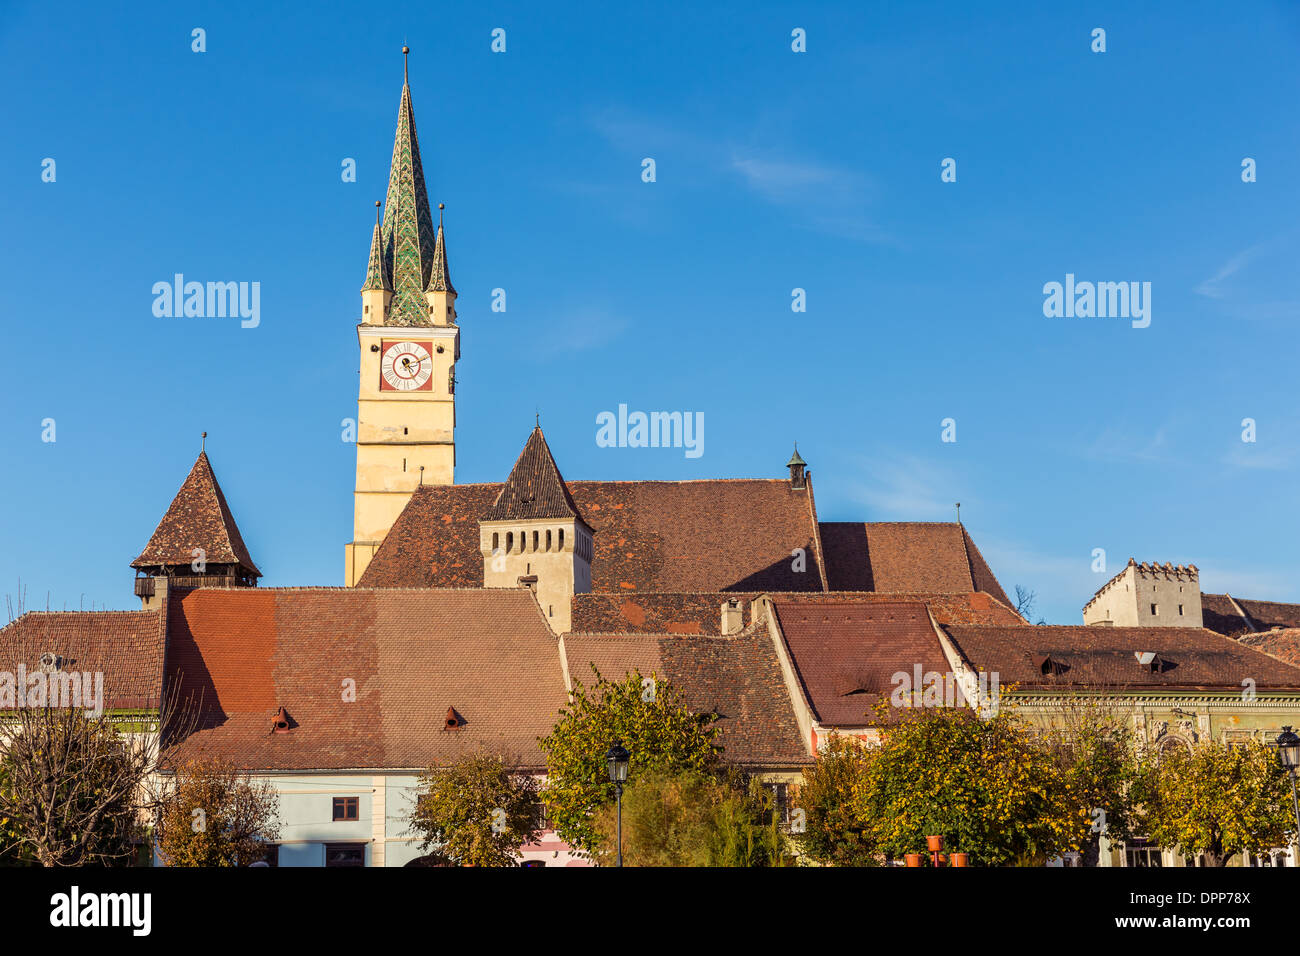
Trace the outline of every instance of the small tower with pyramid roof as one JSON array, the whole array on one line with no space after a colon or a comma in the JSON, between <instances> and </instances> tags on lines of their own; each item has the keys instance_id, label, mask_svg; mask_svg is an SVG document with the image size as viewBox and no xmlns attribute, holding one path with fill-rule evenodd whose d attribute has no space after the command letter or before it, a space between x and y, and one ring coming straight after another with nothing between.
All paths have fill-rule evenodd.
<instances>
[{"instance_id":1,"label":"small tower with pyramid roof","mask_svg":"<svg viewBox=\"0 0 1300 956\"><path fill-rule=\"evenodd\" d=\"M355 436L354 536L345 547L345 585L355 585L412 495L421 484L452 485L455 467L455 364L460 356L460 337L442 222L442 203L436 226L429 203L415 121L408 71L405 67L386 196L371 232L365 280L361 290L362 314L357 329L360 375Z\"/></svg>"},{"instance_id":2,"label":"small tower with pyramid roof","mask_svg":"<svg viewBox=\"0 0 1300 956\"><path fill-rule=\"evenodd\" d=\"M191 588L209 586L255 587L261 573L250 556L205 451L201 453L141 554L130 564L137 572L135 592L141 598L145 609L155 606L169 588Z\"/></svg>"},{"instance_id":3,"label":"small tower with pyramid roof","mask_svg":"<svg viewBox=\"0 0 1300 956\"><path fill-rule=\"evenodd\" d=\"M480 519L480 548L484 561L484 588L529 587L534 591L542 611L555 634L570 631L573 595L591 591L591 563L593 556L593 531L583 518L560 473L539 426L534 429L500 493Z\"/></svg>"}]
</instances>

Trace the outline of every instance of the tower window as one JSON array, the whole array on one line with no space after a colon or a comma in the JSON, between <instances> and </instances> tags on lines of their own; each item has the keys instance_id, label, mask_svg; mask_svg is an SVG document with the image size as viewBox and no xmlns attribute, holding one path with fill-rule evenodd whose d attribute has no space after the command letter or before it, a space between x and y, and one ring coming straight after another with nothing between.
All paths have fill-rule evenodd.
<instances>
[{"instance_id":1,"label":"tower window","mask_svg":"<svg viewBox=\"0 0 1300 956\"><path fill-rule=\"evenodd\" d=\"M535 553L538 549L539 545L539 532L535 530L532 535L532 549Z\"/></svg>"},{"instance_id":2,"label":"tower window","mask_svg":"<svg viewBox=\"0 0 1300 956\"><path fill-rule=\"evenodd\" d=\"M492 536L492 550L494 554L499 550L499 532L494 532Z\"/></svg>"},{"instance_id":3,"label":"tower window","mask_svg":"<svg viewBox=\"0 0 1300 956\"><path fill-rule=\"evenodd\" d=\"M1152 616L1158 614L1158 608L1157 604L1153 603L1150 606Z\"/></svg>"},{"instance_id":4,"label":"tower window","mask_svg":"<svg viewBox=\"0 0 1300 956\"><path fill-rule=\"evenodd\" d=\"M564 529L559 529L558 542L559 550L563 551L565 542L564 541Z\"/></svg>"},{"instance_id":5,"label":"tower window","mask_svg":"<svg viewBox=\"0 0 1300 956\"><path fill-rule=\"evenodd\" d=\"M506 532L506 553L510 553L513 549L513 532Z\"/></svg>"},{"instance_id":6,"label":"tower window","mask_svg":"<svg viewBox=\"0 0 1300 956\"><path fill-rule=\"evenodd\" d=\"M405 427L403 429L403 434L406 435L409 433L409 428Z\"/></svg>"},{"instance_id":7,"label":"tower window","mask_svg":"<svg viewBox=\"0 0 1300 956\"><path fill-rule=\"evenodd\" d=\"M1179 604L1181 605L1178 605L1178 612L1179 616L1183 616L1184 612L1183 605Z\"/></svg>"},{"instance_id":8,"label":"tower window","mask_svg":"<svg viewBox=\"0 0 1300 956\"><path fill-rule=\"evenodd\" d=\"M547 552L551 551L552 547L552 530L547 528L546 535L546 550Z\"/></svg>"}]
</instances>

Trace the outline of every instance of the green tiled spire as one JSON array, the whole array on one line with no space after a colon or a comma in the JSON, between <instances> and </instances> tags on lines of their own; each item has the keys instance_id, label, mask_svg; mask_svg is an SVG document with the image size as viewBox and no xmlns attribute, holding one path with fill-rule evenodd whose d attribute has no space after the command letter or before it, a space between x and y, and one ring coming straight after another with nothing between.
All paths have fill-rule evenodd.
<instances>
[{"instance_id":1,"label":"green tiled spire","mask_svg":"<svg viewBox=\"0 0 1300 956\"><path fill-rule=\"evenodd\" d=\"M391 285L384 265L383 248L379 208L382 204L376 200L376 220L372 235L366 279L361 291L391 291Z\"/></svg>"},{"instance_id":2,"label":"green tiled spire","mask_svg":"<svg viewBox=\"0 0 1300 956\"><path fill-rule=\"evenodd\" d=\"M442 219L442 211L445 205L439 202L439 221L437 229L434 253L427 287L427 291L445 292L456 293L450 278L445 246Z\"/></svg>"},{"instance_id":3,"label":"green tiled spire","mask_svg":"<svg viewBox=\"0 0 1300 956\"><path fill-rule=\"evenodd\" d=\"M424 294L434 257L435 237L422 168L406 66L382 226L384 266L393 291L387 325L429 325L427 303ZM404 56L410 49L403 47Z\"/></svg>"}]
</instances>

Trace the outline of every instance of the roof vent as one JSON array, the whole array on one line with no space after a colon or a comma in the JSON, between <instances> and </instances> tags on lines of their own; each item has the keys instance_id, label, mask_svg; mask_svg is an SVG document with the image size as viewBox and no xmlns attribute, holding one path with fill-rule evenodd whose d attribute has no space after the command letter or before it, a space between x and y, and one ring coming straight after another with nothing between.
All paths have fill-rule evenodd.
<instances>
[{"instance_id":1,"label":"roof vent","mask_svg":"<svg viewBox=\"0 0 1300 956\"><path fill-rule=\"evenodd\" d=\"M1144 652L1134 652L1139 665L1153 673L1158 673L1165 669L1166 662L1155 652L1146 651Z\"/></svg>"},{"instance_id":2,"label":"roof vent","mask_svg":"<svg viewBox=\"0 0 1300 956\"><path fill-rule=\"evenodd\" d=\"M449 730L457 730L464 724L464 720L453 707L449 707L445 719L444 729Z\"/></svg>"},{"instance_id":3,"label":"roof vent","mask_svg":"<svg viewBox=\"0 0 1300 956\"><path fill-rule=\"evenodd\" d=\"M1059 675L1068 669L1067 665L1062 661L1055 659L1049 654L1034 654L1032 657L1033 662L1043 676Z\"/></svg>"},{"instance_id":4,"label":"roof vent","mask_svg":"<svg viewBox=\"0 0 1300 956\"><path fill-rule=\"evenodd\" d=\"M59 655L53 652L45 652L40 657L40 671L44 673L53 673L61 670L63 662L63 658Z\"/></svg>"},{"instance_id":5,"label":"roof vent","mask_svg":"<svg viewBox=\"0 0 1300 956\"><path fill-rule=\"evenodd\" d=\"M290 730L290 724L289 715L282 705L278 710L273 722L272 732L278 734L287 734Z\"/></svg>"}]
</instances>

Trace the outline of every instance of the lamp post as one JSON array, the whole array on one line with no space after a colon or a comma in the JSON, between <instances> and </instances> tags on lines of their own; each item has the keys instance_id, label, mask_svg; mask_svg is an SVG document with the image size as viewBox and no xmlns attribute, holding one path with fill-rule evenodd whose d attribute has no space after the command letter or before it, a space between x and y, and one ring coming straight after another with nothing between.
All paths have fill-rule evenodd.
<instances>
[{"instance_id":1,"label":"lamp post","mask_svg":"<svg viewBox=\"0 0 1300 956\"><path fill-rule=\"evenodd\" d=\"M1297 797L1297 769L1300 765L1300 736L1293 731L1291 726L1283 726L1283 732L1277 739L1275 743L1278 751L1281 764L1289 773L1291 779L1293 795L1293 809L1295 814L1297 829L1297 835L1293 845L1300 846L1300 801ZM1295 859L1295 863L1300 864L1300 859Z\"/></svg>"},{"instance_id":2,"label":"lamp post","mask_svg":"<svg viewBox=\"0 0 1300 956\"><path fill-rule=\"evenodd\" d=\"M624 784L627 780L630 754L628 750L623 747L621 740L616 740L606 755L609 777L615 786L617 806L616 816L617 840L617 866L623 867L621 837L621 798Z\"/></svg>"}]
</instances>

